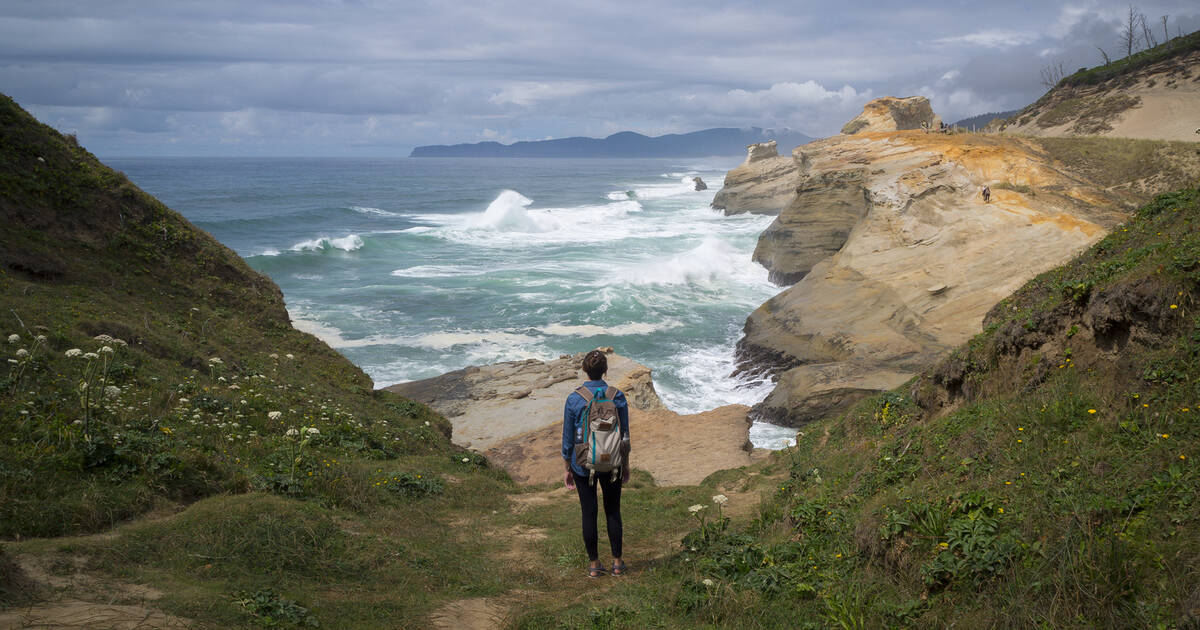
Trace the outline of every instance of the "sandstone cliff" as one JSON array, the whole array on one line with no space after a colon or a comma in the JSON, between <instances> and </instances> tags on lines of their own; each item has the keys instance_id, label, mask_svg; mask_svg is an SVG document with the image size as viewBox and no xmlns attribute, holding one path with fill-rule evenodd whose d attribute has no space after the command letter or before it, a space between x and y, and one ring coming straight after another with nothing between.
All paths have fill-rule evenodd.
<instances>
[{"instance_id":1,"label":"sandstone cliff","mask_svg":"<svg viewBox=\"0 0 1200 630\"><path fill-rule=\"evenodd\" d=\"M798 168L792 157L779 157L775 140L771 142L749 145L745 162L727 173L723 186L714 197L711 206L716 209L724 210L726 215L746 213L761 214L777 214L789 204L794 195Z\"/></svg>"},{"instance_id":2,"label":"sandstone cliff","mask_svg":"<svg viewBox=\"0 0 1200 630\"><path fill-rule=\"evenodd\" d=\"M984 135L950 135L905 131L888 133L868 132L816 141L797 149L793 161L800 170L786 175L799 192L761 238L755 254L777 281L797 283L750 314L738 350L742 370L773 375L779 382L774 392L754 409L757 417L793 426L842 407L867 392L893 388L977 332L988 309L1034 275L1061 264L1103 236L1124 217L1126 195L1090 182L1074 172L1034 141ZM985 183L992 188L992 203L985 203L978 192Z\"/></svg>"},{"instance_id":3,"label":"sandstone cliff","mask_svg":"<svg viewBox=\"0 0 1200 630\"><path fill-rule=\"evenodd\" d=\"M852 134L863 132L882 132L928 128L935 129L941 127L941 119L933 111L927 98L922 96L912 96L903 98L891 97L884 97L872 100L865 106L863 112L843 126L841 133Z\"/></svg>"},{"instance_id":4,"label":"sandstone cliff","mask_svg":"<svg viewBox=\"0 0 1200 630\"><path fill-rule=\"evenodd\" d=\"M1167 140L1200 141L1200 60L1200 49L1187 50L1182 48L1178 54L1163 55L1162 59L1102 80L1091 76L1104 70L1100 67L1065 79L1035 103L1025 108L1002 126L1004 132L1038 136L1065 136L1096 135ZM1191 45L1200 47L1200 37L1193 33Z\"/></svg>"}]
</instances>

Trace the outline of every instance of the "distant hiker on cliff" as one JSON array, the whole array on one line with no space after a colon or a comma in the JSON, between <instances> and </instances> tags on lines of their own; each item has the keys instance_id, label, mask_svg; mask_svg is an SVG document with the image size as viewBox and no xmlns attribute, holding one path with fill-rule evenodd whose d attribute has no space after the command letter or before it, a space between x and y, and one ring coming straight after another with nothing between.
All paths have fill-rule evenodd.
<instances>
[{"instance_id":1,"label":"distant hiker on cliff","mask_svg":"<svg viewBox=\"0 0 1200 630\"><path fill-rule=\"evenodd\" d=\"M982 196L985 203L990 203L991 192L989 186L985 184L982 188L981 191Z\"/></svg>"},{"instance_id":2,"label":"distant hiker on cliff","mask_svg":"<svg viewBox=\"0 0 1200 630\"><path fill-rule=\"evenodd\" d=\"M612 557L611 573L615 576L622 575L628 570L621 556L623 537L620 500L622 486L630 477L629 455L630 451L628 406L624 393L601 380L607 369L607 360L603 351L593 350L585 355L581 366L590 379L570 394L565 401L561 452L565 465L565 486L577 490L581 506L583 539L589 560L587 575L593 578L603 575L607 570L598 559L598 535L597 522L598 510L596 481L603 492L603 502Z\"/></svg>"}]
</instances>

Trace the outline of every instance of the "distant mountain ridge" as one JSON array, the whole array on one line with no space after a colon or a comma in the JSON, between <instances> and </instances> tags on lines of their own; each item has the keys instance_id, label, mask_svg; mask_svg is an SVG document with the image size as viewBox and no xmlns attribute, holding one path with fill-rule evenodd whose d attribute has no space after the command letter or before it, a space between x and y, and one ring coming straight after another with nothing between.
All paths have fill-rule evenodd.
<instances>
[{"instance_id":1,"label":"distant mountain ridge","mask_svg":"<svg viewBox=\"0 0 1200 630\"><path fill-rule=\"evenodd\" d=\"M752 128L715 128L683 134L670 134L654 137L628 131L616 133L605 138L574 137L539 141L522 141L507 145L496 142L448 145L433 145L416 147L409 157L677 157L697 157L744 154L747 145L773 140L782 148L789 149L813 140L810 136L790 129L778 130Z\"/></svg>"}]
</instances>

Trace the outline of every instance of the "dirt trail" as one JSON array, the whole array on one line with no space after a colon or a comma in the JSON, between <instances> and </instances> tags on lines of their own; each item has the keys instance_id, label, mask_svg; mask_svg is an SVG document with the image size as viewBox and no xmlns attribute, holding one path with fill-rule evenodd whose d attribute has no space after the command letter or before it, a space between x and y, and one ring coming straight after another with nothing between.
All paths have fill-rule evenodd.
<instances>
[{"instance_id":1,"label":"dirt trail","mask_svg":"<svg viewBox=\"0 0 1200 630\"><path fill-rule=\"evenodd\" d=\"M86 558L78 555L51 552L35 554L16 554L14 558L21 571L43 601L0 612L0 630L23 628L85 628L99 630L136 630L188 628L193 625L190 620L169 615L155 609L151 604L163 596L161 591L149 586L130 583L90 573L86 569ZM170 519L183 508L176 505L150 512L142 518L109 531L74 539L79 540L93 539L108 540L115 538L120 530L135 524Z\"/></svg>"},{"instance_id":2,"label":"dirt trail","mask_svg":"<svg viewBox=\"0 0 1200 630\"><path fill-rule=\"evenodd\" d=\"M518 589L490 598L467 598L447 602L430 615L431 627L448 630L492 630L505 627L514 613L529 604L552 596L561 598L561 593L557 594ZM626 544L631 571L626 577L588 580L580 575L580 581L587 580L588 591L605 590L614 586L621 580L636 580L641 571L677 551L679 541L686 531L656 531L650 539L637 544ZM728 500L724 508L724 514L734 520L750 519L758 508L764 488L756 482L762 479L759 472L750 472L744 477L717 486L713 494L724 494ZM509 514L522 514L549 506L577 509L576 494L560 486L548 490L509 495ZM547 530L531 525L518 525L507 527L490 527L485 523L482 527L512 541L511 545L497 554L502 559L520 558L527 560L540 557L529 552L530 544L547 539ZM551 567L538 567L550 571L556 570Z\"/></svg>"}]
</instances>

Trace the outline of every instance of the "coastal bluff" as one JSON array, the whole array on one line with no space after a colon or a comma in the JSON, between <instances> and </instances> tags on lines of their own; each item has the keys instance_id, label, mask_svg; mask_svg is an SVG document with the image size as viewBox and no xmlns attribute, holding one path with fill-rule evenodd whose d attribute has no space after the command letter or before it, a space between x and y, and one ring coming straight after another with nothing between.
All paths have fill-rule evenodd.
<instances>
[{"instance_id":1,"label":"coastal bluff","mask_svg":"<svg viewBox=\"0 0 1200 630\"><path fill-rule=\"evenodd\" d=\"M845 407L867 394L896 387L979 332L986 312L1032 277L1065 263L1124 220L1132 204L1172 185L1141 180L1118 186L1094 180L1056 157L1070 153L1057 145L1049 147L1033 139L981 134L948 134L909 130L879 131L857 130L797 147L775 173L754 183L760 190L775 186L774 206L787 199L781 212L760 237L754 256L785 289L750 314L737 347L739 372L775 379L777 387L751 412L754 418L794 427ZM873 102L864 107L864 120L891 108L893 104ZM902 99L932 121L937 119L914 99ZM985 184L991 187L990 203L979 193Z\"/></svg>"},{"instance_id":2,"label":"coastal bluff","mask_svg":"<svg viewBox=\"0 0 1200 630\"><path fill-rule=\"evenodd\" d=\"M521 484L557 483L564 469L560 453L563 408L566 397L588 378L580 369L583 353L546 361L531 359L468 367L431 378L388 386L382 389L425 403L451 421L454 443L483 453L492 462ZM748 406L731 405L698 414L680 415L666 408L655 391L650 369L605 347L609 368L605 381L625 392L630 408L633 467L649 472L658 485L696 484L712 472L751 464ZM695 457L698 448L704 450L704 458Z\"/></svg>"}]
</instances>

